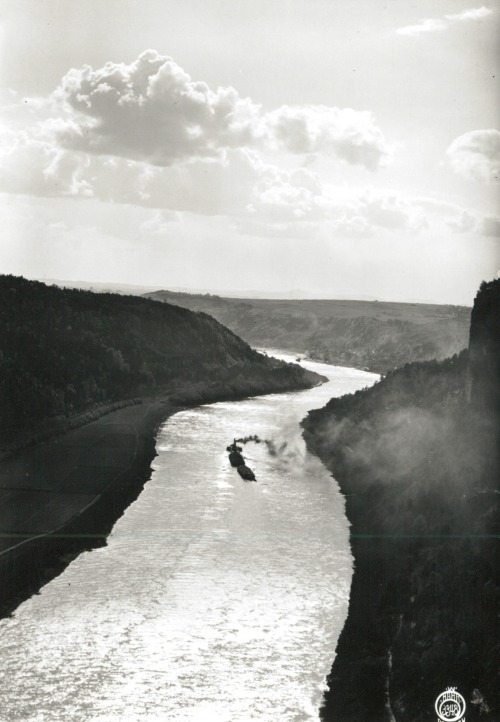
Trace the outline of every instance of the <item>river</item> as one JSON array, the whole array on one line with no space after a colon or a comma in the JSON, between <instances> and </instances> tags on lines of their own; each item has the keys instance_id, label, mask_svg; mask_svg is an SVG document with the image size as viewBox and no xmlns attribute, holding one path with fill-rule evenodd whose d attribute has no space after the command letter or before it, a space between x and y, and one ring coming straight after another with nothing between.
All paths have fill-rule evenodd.
<instances>
[{"instance_id":1,"label":"river","mask_svg":"<svg viewBox=\"0 0 500 722\"><path fill-rule=\"evenodd\" d=\"M321 407L330 398L370 385L379 377L372 373L303 361L307 367L329 377L329 382L312 390L213 404L177 413L165 422L158 435L154 474L137 500L116 523L105 547L81 554L64 572L18 608L14 617L0 621L0 719L5 722L277 722L317 720L325 676L330 670L338 637L346 617L352 567L343 499L336 484L320 461L306 452L298 424L309 409ZM242 451L258 482L243 482L228 462L226 447L234 438L255 434L273 443L246 443Z\"/></svg>"}]
</instances>

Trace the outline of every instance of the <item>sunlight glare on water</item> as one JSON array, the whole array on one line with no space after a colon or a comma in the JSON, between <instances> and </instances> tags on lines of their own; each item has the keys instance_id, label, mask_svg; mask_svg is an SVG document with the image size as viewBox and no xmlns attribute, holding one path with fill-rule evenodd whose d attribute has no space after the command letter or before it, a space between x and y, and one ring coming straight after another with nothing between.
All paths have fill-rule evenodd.
<instances>
[{"instance_id":1,"label":"sunlight glare on water","mask_svg":"<svg viewBox=\"0 0 500 722\"><path fill-rule=\"evenodd\" d=\"M139 498L116 524L106 546L81 555L57 578L19 608L13 618L0 622L0 720L7 722L161 722L264 722L317 720L325 678L333 660L337 639L345 620L352 568L343 498L326 468L305 450L299 423L309 409L321 407L330 398L374 383L375 374L308 362L307 366L331 378L329 383L308 391L210 405L178 413L166 421L158 435L154 473ZM255 435L272 441L279 453L272 455L267 444L246 443L243 453L258 482L243 482L228 461L226 447L234 438Z\"/></svg>"}]
</instances>

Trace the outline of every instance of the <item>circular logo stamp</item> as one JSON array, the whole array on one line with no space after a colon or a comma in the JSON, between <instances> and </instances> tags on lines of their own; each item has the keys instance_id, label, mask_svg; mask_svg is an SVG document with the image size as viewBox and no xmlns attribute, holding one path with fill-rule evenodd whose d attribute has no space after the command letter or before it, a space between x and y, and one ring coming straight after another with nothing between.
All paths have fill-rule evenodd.
<instances>
[{"instance_id":1,"label":"circular logo stamp","mask_svg":"<svg viewBox=\"0 0 500 722\"><path fill-rule=\"evenodd\" d=\"M435 704L435 710L441 722L463 722L463 715L465 714L466 704L462 695L458 693L454 687L449 687L437 697Z\"/></svg>"}]
</instances>

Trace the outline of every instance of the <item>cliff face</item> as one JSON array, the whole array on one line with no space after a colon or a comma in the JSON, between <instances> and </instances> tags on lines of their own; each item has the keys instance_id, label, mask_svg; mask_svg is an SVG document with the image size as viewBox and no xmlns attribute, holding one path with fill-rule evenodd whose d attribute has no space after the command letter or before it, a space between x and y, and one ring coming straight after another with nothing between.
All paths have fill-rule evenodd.
<instances>
[{"instance_id":1,"label":"cliff face","mask_svg":"<svg viewBox=\"0 0 500 722\"><path fill-rule=\"evenodd\" d=\"M136 297L63 289L13 276L0 276L0 440L55 419L62 422L70 416L112 402L158 391L168 393L174 403L192 403L313 386L321 378L297 366L263 356L210 316L167 304Z\"/></svg>"},{"instance_id":2,"label":"cliff face","mask_svg":"<svg viewBox=\"0 0 500 722\"><path fill-rule=\"evenodd\" d=\"M438 305L334 300L306 300L234 299L215 296L158 291L146 295L153 299L208 313L254 346L273 347L304 353L312 358L334 364L364 368L381 374L411 361L445 358L466 348L470 309L463 307Z\"/></svg>"},{"instance_id":3,"label":"cliff face","mask_svg":"<svg viewBox=\"0 0 500 722\"><path fill-rule=\"evenodd\" d=\"M472 310L469 343L469 363L470 401L478 409L500 413L500 279L489 283L483 283L477 296Z\"/></svg>"},{"instance_id":4,"label":"cliff face","mask_svg":"<svg viewBox=\"0 0 500 722\"><path fill-rule=\"evenodd\" d=\"M351 543L356 563L348 619L340 639L321 718L338 722L425 722L434 718L433 701L447 686L456 686L467 700L467 721L500 719L497 613L499 607L498 532L499 511L497 442L498 430L498 399L495 395L500 325L498 321L500 280L481 286L472 314L469 351L442 362L412 363L391 373L370 389L332 401L322 410L311 412L304 423L306 441L334 473L346 497L346 511L352 525Z\"/></svg>"}]
</instances>

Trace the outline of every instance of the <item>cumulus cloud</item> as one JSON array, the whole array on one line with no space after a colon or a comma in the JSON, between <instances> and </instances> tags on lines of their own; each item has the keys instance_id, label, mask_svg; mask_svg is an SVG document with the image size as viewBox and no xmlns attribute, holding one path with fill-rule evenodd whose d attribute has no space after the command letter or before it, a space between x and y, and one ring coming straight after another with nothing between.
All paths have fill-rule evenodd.
<instances>
[{"instance_id":1,"label":"cumulus cloud","mask_svg":"<svg viewBox=\"0 0 500 722\"><path fill-rule=\"evenodd\" d=\"M500 218L493 216L483 216L469 209L466 209L456 204L430 198L419 197L413 199L413 203L426 211L429 215L429 220L432 220L431 216L433 215L443 219L447 228L449 228L456 233L473 233L485 236L496 237L500 236Z\"/></svg>"},{"instance_id":2,"label":"cumulus cloud","mask_svg":"<svg viewBox=\"0 0 500 722\"><path fill-rule=\"evenodd\" d=\"M217 155L220 147L238 146L250 140L249 134L253 132L252 119L259 109L247 99L240 98L236 90L230 87L211 90L206 83L193 81L187 73L169 57L161 56L151 50L143 53L131 65L110 62L95 71L89 66L69 71L56 92L57 97L79 113L77 125L61 130L59 137L66 146L94 153L127 157L159 165L169 165L181 159L199 156L204 157Z\"/></svg>"},{"instance_id":3,"label":"cumulus cloud","mask_svg":"<svg viewBox=\"0 0 500 722\"><path fill-rule=\"evenodd\" d=\"M431 18L423 19L416 24L402 27L396 30L397 33L403 35L416 36L423 33L431 33L443 31L456 24L474 20L478 20L491 15L493 11L485 6L477 8L472 8L456 14L445 15L441 18Z\"/></svg>"},{"instance_id":4,"label":"cumulus cloud","mask_svg":"<svg viewBox=\"0 0 500 722\"><path fill-rule=\"evenodd\" d=\"M455 139L447 150L448 161L455 172L470 179L487 183L492 183L498 181L500 166L500 132L495 129L487 129L468 132Z\"/></svg>"},{"instance_id":5,"label":"cumulus cloud","mask_svg":"<svg viewBox=\"0 0 500 722\"><path fill-rule=\"evenodd\" d=\"M256 215L279 221L318 218L324 216L323 190L315 174L307 169L286 170L265 162L256 152L244 148L223 151L218 159L194 159L169 166L159 166L120 157L88 154L59 148L49 136L34 138L24 134L5 133L0 149L0 191L47 196L66 195L96 198L103 201L138 205L165 210L193 212L204 215ZM155 232L154 224L145 231Z\"/></svg>"},{"instance_id":6,"label":"cumulus cloud","mask_svg":"<svg viewBox=\"0 0 500 722\"><path fill-rule=\"evenodd\" d=\"M372 235L379 229L385 229L395 231L418 231L427 227L427 220L418 205L396 193L367 189L352 198L350 202L344 201L344 208L338 207L336 217L336 233L360 236Z\"/></svg>"},{"instance_id":7,"label":"cumulus cloud","mask_svg":"<svg viewBox=\"0 0 500 722\"><path fill-rule=\"evenodd\" d=\"M285 169L267 162L254 150L246 148L224 149L217 158L196 158L164 167L117 156L92 154L60 148L53 138L60 126L55 124L48 134L5 133L0 151L0 190L42 196L72 196L157 209L157 213L143 223L140 230L145 234L161 235L172 229L172 223L182 220L181 213L231 217L238 232L281 237L312 237L321 224L338 236L372 236L381 231L405 234L424 230L430 225L460 233L475 232L485 235L495 235L499 222L493 218L482 219L472 212L455 204L429 198L414 198L390 191L323 184L311 168Z\"/></svg>"},{"instance_id":8,"label":"cumulus cloud","mask_svg":"<svg viewBox=\"0 0 500 722\"><path fill-rule=\"evenodd\" d=\"M382 232L405 235L417 233L429 226L428 219L419 201L393 192L371 188L365 189L350 189L322 186L316 190L299 185L295 188L284 178L276 178L271 188L258 196L258 200L249 207L249 215L237 224L238 229L243 232L269 236L313 237L319 228L323 227L336 237L373 237Z\"/></svg>"},{"instance_id":9,"label":"cumulus cloud","mask_svg":"<svg viewBox=\"0 0 500 722\"><path fill-rule=\"evenodd\" d=\"M291 221L314 221L328 217L332 205L325 189L315 174L307 169L285 170L264 162L255 155L250 155L248 160L255 174L255 180L252 190L251 200L246 207L247 214L272 222L279 223Z\"/></svg>"},{"instance_id":10,"label":"cumulus cloud","mask_svg":"<svg viewBox=\"0 0 500 722\"><path fill-rule=\"evenodd\" d=\"M369 112L323 106L283 107L267 113L249 98L242 98L233 87L218 87L215 91L202 81L195 81L171 58L148 49L129 65L111 62L96 70L89 66L69 71L54 95L73 116L57 133L63 147L94 153L125 157L161 166L167 166L193 158L217 158L225 150L233 148L271 148L295 154L327 154L349 163L375 170L389 158L392 150Z\"/></svg>"},{"instance_id":11,"label":"cumulus cloud","mask_svg":"<svg viewBox=\"0 0 500 722\"><path fill-rule=\"evenodd\" d=\"M422 213L411 202L396 194L367 191L358 201L358 210L367 221L372 224L378 226L397 230L400 229L419 230L426 226L426 221Z\"/></svg>"},{"instance_id":12,"label":"cumulus cloud","mask_svg":"<svg viewBox=\"0 0 500 722\"><path fill-rule=\"evenodd\" d=\"M389 159L392 150L387 143L381 131L376 125L372 113L324 106L314 106L296 107L284 106L264 116L263 123L270 142L292 153L308 155L318 153L322 153L334 155L352 165L363 165L370 170L375 170Z\"/></svg>"}]
</instances>

